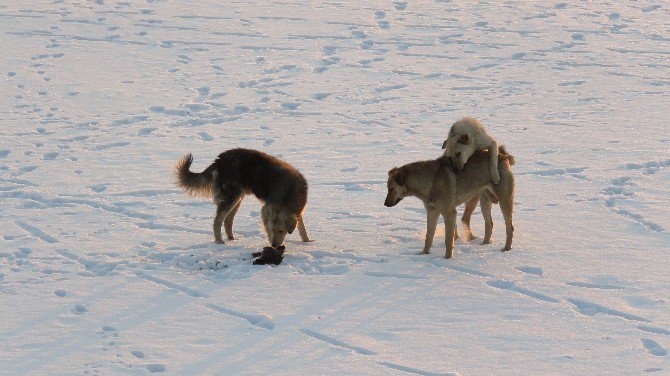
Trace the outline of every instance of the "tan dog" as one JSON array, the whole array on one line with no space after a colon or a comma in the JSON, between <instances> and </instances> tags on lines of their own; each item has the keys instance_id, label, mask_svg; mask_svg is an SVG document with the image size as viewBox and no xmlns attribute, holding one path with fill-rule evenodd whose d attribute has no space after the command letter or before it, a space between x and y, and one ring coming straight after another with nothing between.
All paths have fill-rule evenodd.
<instances>
[{"instance_id":1,"label":"tan dog","mask_svg":"<svg viewBox=\"0 0 670 376\"><path fill-rule=\"evenodd\" d=\"M509 251L512 245L513 229L512 219L514 200L514 177L510 169L510 163L514 162L513 158L506 154L500 154L498 165L500 176L500 184L493 185L489 165L489 151L476 151L458 174L454 170L454 163L451 158L444 156L435 160L415 162L390 170L387 184L388 192L384 205L388 207L394 206L405 197L416 196L423 202L427 212L427 231L422 254L429 254L440 213L445 219L445 258L451 258L453 254L453 243L456 232L456 207L467 201L466 210L463 221L467 220L466 232L470 232L469 227L470 216L476 205L478 195L485 222L485 237L482 244L490 243L493 226L491 211L493 202L498 201L504 218L506 229L506 242L502 251Z\"/></svg>"},{"instance_id":2,"label":"tan dog","mask_svg":"<svg viewBox=\"0 0 670 376\"><path fill-rule=\"evenodd\" d=\"M498 184L500 180L500 176L498 170L498 143L487 132L483 125L475 119L470 117L464 117L453 124L449 132L448 139L443 142L442 149L446 149L443 155L451 157L454 162L454 166L458 172L463 169L466 163L473 153L478 150L488 149L490 152L490 170L493 184Z\"/></svg>"},{"instance_id":3,"label":"tan dog","mask_svg":"<svg viewBox=\"0 0 670 376\"><path fill-rule=\"evenodd\" d=\"M229 241L234 239L232 228L234 218L246 194L253 194L264 203L260 213L270 244L274 247L280 247L286 236L298 228L302 241L310 242L302 217L307 200L308 185L301 173L289 164L263 152L249 149L233 149L222 153L218 157L210 166L200 173L191 172L190 169L193 159L190 153L176 163L175 170L178 179L177 184L189 193L204 196L213 197L217 208L213 226L215 243L223 243L221 228L223 224Z\"/></svg>"}]
</instances>

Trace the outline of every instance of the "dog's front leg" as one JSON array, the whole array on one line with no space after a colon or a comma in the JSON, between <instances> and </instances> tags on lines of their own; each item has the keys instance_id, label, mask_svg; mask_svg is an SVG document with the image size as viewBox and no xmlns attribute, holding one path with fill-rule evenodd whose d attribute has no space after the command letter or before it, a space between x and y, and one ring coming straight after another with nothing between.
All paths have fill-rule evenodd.
<instances>
[{"instance_id":1,"label":"dog's front leg","mask_svg":"<svg viewBox=\"0 0 670 376\"><path fill-rule=\"evenodd\" d=\"M500 178L498 170L498 143L494 140L489 147L490 165L490 171L493 184L497 184L500 182Z\"/></svg>"},{"instance_id":2,"label":"dog's front leg","mask_svg":"<svg viewBox=\"0 0 670 376\"><path fill-rule=\"evenodd\" d=\"M439 211L435 208L429 206L431 205L426 205L427 215L427 231L425 239L424 250L420 253L425 254L429 254L432 244L437 224L439 217Z\"/></svg>"},{"instance_id":3,"label":"dog's front leg","mask_svg":"<svg viewBox=\"0 0 670 376\"><path fill-rule=\"evenodd\" d=\"M298 224L297 224L299 232L300 235L303 242L310 242L312 241L309 237L307 233L303 218L301 215L298 220Z\"/></svg>"},{"instance_id":4,"label":"dog's front leg","mask_svg":"<svg viewBox=\"0 0 670 376\"><path fill-rule=\"evenodd\" d=\"M453 235L456 227L456 220L457 214L455 209L444 212L443 211L443 215L445 223L445 245L446 249L445 254L445 258L449 259L449 258L453 257L454 239Z\"/></svg>"}]
</instances>

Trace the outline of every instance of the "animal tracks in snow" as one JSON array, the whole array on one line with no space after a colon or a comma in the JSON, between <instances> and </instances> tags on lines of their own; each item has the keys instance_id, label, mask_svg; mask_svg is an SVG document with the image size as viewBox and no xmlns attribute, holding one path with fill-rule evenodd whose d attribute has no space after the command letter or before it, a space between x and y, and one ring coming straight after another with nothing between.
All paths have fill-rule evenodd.
<instances>
[{"instance_id":1,"label":"animal tracks in snow","mask_svg":"<svg viewBox=\"0 0 670 376\"><path fill-rule=\"evenodd\" d=\"M601 191L602 201L604 205L616 214L633 221L643 226L650 231L659 232L665 232L666 230L658 221L659 216L655 215L653 219L648 217L649 216L640 209L645 207L645 203L648 199L647 192L652 190L652 187L647 188L637 182L640 180L646 180L649 175L655 174L661 170L670 167L670 158L668 160L628 163L622 165L617 168L617 171L627 171L628 174L611 179L610 185Z\"/></svg>"},{"instance_id":2,"label":"animal tracks in snow","mask_svg":"<svg viewBox=\"0 0 670 376\"><path fill-rule=\"evenodd\" d=\"M650 354L656 356L667 356L668 352L665 348L655 341L650 339L642 339L641 341L644 347L647 351Z\"/></svg>"}]
</instances>

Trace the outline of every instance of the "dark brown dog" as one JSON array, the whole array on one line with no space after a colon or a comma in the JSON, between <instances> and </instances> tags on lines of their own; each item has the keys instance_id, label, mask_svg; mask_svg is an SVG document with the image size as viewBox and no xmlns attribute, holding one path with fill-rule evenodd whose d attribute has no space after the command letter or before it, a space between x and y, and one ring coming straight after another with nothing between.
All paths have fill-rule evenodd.
<instances>
[{"instance_id":1,"label":"dark brown dog","mask_svg":"<svg viewBox=\"0 0 670 376\"><path fill-rule=\"evenodd\" d=\"M223 243L221 228L223 223L229 241L234 239L232 228L234 217L238 210L245 195L252 194L264 203L261 212L262 221L270 243L274 247L279 247L283 242L287 234L291 234L297 226L303 242L310 242L302 217L307 200L308 185L302 174L289 164L270 155L256 150L238 148L221 153L215 161L200 174L189 171L193 160L190 153L176 163L175 170L177 177L177 184L190 194L213 197L217 208L213 226L214 235L216 243Z\"/></svg>"}]
</instances>

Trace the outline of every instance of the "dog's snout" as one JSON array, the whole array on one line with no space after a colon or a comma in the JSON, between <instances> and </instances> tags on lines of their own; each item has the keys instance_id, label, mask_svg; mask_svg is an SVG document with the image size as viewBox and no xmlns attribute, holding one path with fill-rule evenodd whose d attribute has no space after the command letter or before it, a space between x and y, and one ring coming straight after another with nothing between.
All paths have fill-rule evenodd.
<instances>
[{"instance_id":1,"label":"dog's snout","mask_svg":"<svg viewBox=\"0 0 670 376\"><path fill-rule=\"evenodd\" d=\"M402 198L398 198L394 199L390 197L387 197L384 203L385 206L388 207L392 207L396 205L400 202Z\"/></svg>"}]
</instances>

